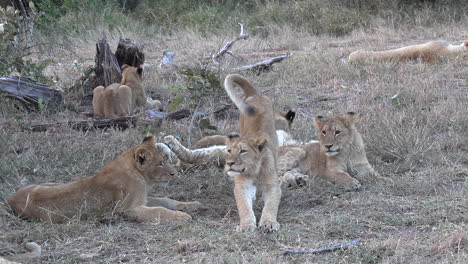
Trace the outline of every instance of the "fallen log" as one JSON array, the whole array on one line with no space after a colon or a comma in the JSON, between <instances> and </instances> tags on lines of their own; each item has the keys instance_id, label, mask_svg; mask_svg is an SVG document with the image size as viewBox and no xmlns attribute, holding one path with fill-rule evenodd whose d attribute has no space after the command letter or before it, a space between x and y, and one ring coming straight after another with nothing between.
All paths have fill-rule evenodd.
<instances>
[{"instance_id":1,"label":"fallen log","mask_svg":"<svg viewBox=\"0 0 468 264\"><path fill-rule=\"evenodd\" d=\"M293 55L294 54L286 53L288 54L278 56L273 58L258 62L254 64L247 65L239 67L233 68L233 70L238 71L252 71L256 73L258 75L263 72L267 72L271 70L274 63L276 63L280 62L286 58L287 58Z\"/></svg>"},{"instance_id":2,"label":"fallen log","mask_svg":"<svg viewBox=\"0 0 468 264\"><path fill-rule=\"evenodd\" d=\"M51 110L60 108L62 106L64 93L61 88L53 88L45 84L43 84L28 78L15 76L9 77L0 77L0 94L4 94L7 98L11 98L17 102L19 107L22 107L26 110Z\"/></svg>"},{"instance_id":3,"label":"fallen log","mask_svg":"<svg viewBox=\"0 0 468 264\"><path fill-rule=\"evenodd\" d=\"M167 120L180 120L188 117L191 116L191 111L188 109L183 109L169 114L164 118Z\"/></svg>"},{"instance_id":4,"label":"fallen log","mask_svg":"<svg viewBox=\"0 0 468 264\"><path fill-rule=\"evenodd\" d=\"M126 117L121 117L113 119L102 119L98 120L94 119L90 120L78 121L58 122L56 123L32 125L23 128L24 131L37 132L44 132L51 129L66 125L76 130L86 131L90 131L98 129L116 128L123 130L132 127L136 126L136 123L139 117L133 116Z\"/></svg>"}]
</instances>

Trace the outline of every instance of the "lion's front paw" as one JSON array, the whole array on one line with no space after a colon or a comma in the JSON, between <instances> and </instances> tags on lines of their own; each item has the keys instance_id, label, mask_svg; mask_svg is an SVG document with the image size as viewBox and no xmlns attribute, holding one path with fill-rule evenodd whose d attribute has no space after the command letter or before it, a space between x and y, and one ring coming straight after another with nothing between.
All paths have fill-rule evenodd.
<instances>
[{"instance_id":1,"label":"lion's front paw","mask_svg":"<svg viewBox=\"0 0 468 264\"><path fill-rule=\"evenodd\" d=\"M308 181L309 181L309 176L301 173L300 171L294 169L284 173L283 178L283 183L289 188L293 188L306 186Z\"/></svg>"},{"instance_id":2,"label":"lion's front paw","mask_svg":"<svg viewBox=\"0 0 468 264\"><path fill-rule=\"evenodd\" d=\"M280 225L277 221L267 220L261 220L259 224L259 229L260 231L269 233L271 232L275 232L279 231L280 227Z\"/></svg>"},{"instance_id":3,"label":"lion's front paw","mask_svg":"<svg viewBox=\"0 0 468 264\"><path fill-rule=\"evenodd\" d=\"M168 144L169 145L173 144L178 140L172 135L167 135L169 136L165 136L163 139L164 143Z\"/></svg>"},{"instance_id":4,"label":"lion's front paw","mask_svg":"<svg viewBox=\"0 0 468 264\"><path fill-rule=\"evenodd\" d=\"M361 189L362 185L361 184L357 179L353 178L352 177L352 181L345 187L347 190L353 191L357 191L357 190Z\"/></svg>"},{"instance_id":5,"label":"lion's front paw","mask_svg":"<svg viewBox=\"0 0 468 264\"><path fill-rule=\"evenodd\" d=\"M188 212L200 210L207 209L207 206L206 206L201 203L197 201L193 201L195 202L188 202L182 203L177 206L178 211L179 210Z\"/></svg>"},{"instance_id":6,"label":"lion's front paw","mask_svg":"<svg viewBox=\"0 0 468 264\"><path fill-rule=\"evenodd\" d=\"M192 220L192 218L189 214L182 212L179 211L175 212L175 214L174 219L178 221L188 221Z\"/></svg>"},{"instance_id":7,"label":"lion's front paw","mask_svg":"<svg viewBox=\"0 0 468 264\"><path fill-rule=\"evenodd\" d=\"M236 229L237 232L254 232L256 229L257 228L255 224L246 224L242 225L243 224L239 225Z\"/></svg>"}]
</instances>

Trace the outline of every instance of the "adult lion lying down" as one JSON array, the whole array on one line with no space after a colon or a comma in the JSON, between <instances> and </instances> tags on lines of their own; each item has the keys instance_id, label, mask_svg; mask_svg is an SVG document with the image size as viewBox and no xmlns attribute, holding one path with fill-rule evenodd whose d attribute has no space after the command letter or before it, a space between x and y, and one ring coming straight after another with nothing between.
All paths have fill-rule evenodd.
<instances>
[{"instance_id":1,"label":"adult lion lying down","mask_svg":"<svg viewBox=\"0 0 468 264\"><path fill-rule=\"evenodd\" d=\"M93 110L96 118L114 118L131 115L137 107L142 107L146 106L155 108L162 104L157 100L153 100L147 96L142 85L143 77L143 66L136 67L132 67L125 64L122 67L122 78L121 82L112 84L106 87L100 86L96 87L93 92Z\"/></svg>"},{"instance_id":2,"label":"adult lion lying down","mask_svg":"<svg viewBox=\"0 0 468 264\"><path fill-rule=\"evenodd\" d=\"M443 56L454 57L468 52L468 39L459 45L452 45L446 41L440 40L432 41L422 44L413 45L391 50L383 51L368 51L360 50L352 52L349 56L348 60L351 62L356 62L361 63L367 61L387 61L394 60L398 61L415 60L421 60L425 62L434 62L438 60Z\"/></svg>"},{"instance_id":3,"label":"adult lion lying down","mask_svg":"<svg viewBox=\"0 0 468 264\"><path fill-rule=\"evenodd\" d=\"M180 202L166 198L152 198L146 196L150 188L156 182L168 180L174 173L174 169L168 165L160 152L155 146L155 138L149 133L140 144L132 147L120 155L114 160L108 164L95 176L86 177L70 183L64 184L49 183L37 185L32 185L21 188L7 201L15 213L24 218L59 223L72 218L78 218L90 215L101 215L112 210L123 213L130 218L139 222L163 220L188 220L192 217L186 213L176 210L188 210L198 208L201 204L197 202Z\"/></svg>"}]
</instances>

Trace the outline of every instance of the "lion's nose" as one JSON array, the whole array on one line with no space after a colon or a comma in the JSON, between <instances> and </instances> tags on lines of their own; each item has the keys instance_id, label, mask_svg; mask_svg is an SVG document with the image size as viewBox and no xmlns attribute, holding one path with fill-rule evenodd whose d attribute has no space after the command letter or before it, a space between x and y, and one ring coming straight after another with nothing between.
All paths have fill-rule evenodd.
<instances>
[{"instance_id":1,"label":"lion's nose","mask_svg":"<svg viewBox=\"0 0 468 264\"><path fill-rule=\"evenodd\" d=\"M235 162L231 162L229 161L227 162L226 162L228 166L231 166L235 164Z\"/></svg>"},{"instance_id":2,"label":"lion's nose","mask_svg":"<svg viewBox=\"0 0 468 264\"><path fill-rule=\"evenodd\" d=\"M325 147L328 149L332 149L330 148L334 145L332 144L325 144Z\"/></svg>"}]
</instances>

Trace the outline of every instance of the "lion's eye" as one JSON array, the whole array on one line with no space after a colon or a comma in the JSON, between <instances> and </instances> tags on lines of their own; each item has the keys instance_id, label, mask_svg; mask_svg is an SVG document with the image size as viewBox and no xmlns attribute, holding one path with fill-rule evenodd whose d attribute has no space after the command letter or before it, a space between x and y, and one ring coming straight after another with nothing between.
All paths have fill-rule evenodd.
<instances>
[{"instance_id":1,"label":"lion's eye","mask_svg":"<svg viewBox=\"0 0 468 264\"><path fill-rule=\"evenodd\" d=\"M341 134L341 131L337 130L335 131L335 135L337 135Z\"/></svg>"},{"instance_id":2,"label":"lion's eye","mask_svg":"<svg viewBox=\"0 0 468 264\"><path fill-rule=\"evenodd\" d=\"M248 150L241 149L240 152L240 154L246 153L247 151Z\"/></svg>"},{"instance_id":3,"label":"lion's eye","mask_svg":"<svg viewBox=\"0 0 468 264\"><path fill-rule=\"evenodd\" d=\"M322 132L323 135L326 135L326 131L324 129Z\"/></svg>"},{"instance_id":4,"label":"lion's eye","mask_svg":"<svg viewBox=\"0 0 468 264\"><path fill-rule=\"evenodd\" d=\"M231 153L231 149L227 149L227 152L230 153Z\"/></svg>"}]
</instances>

